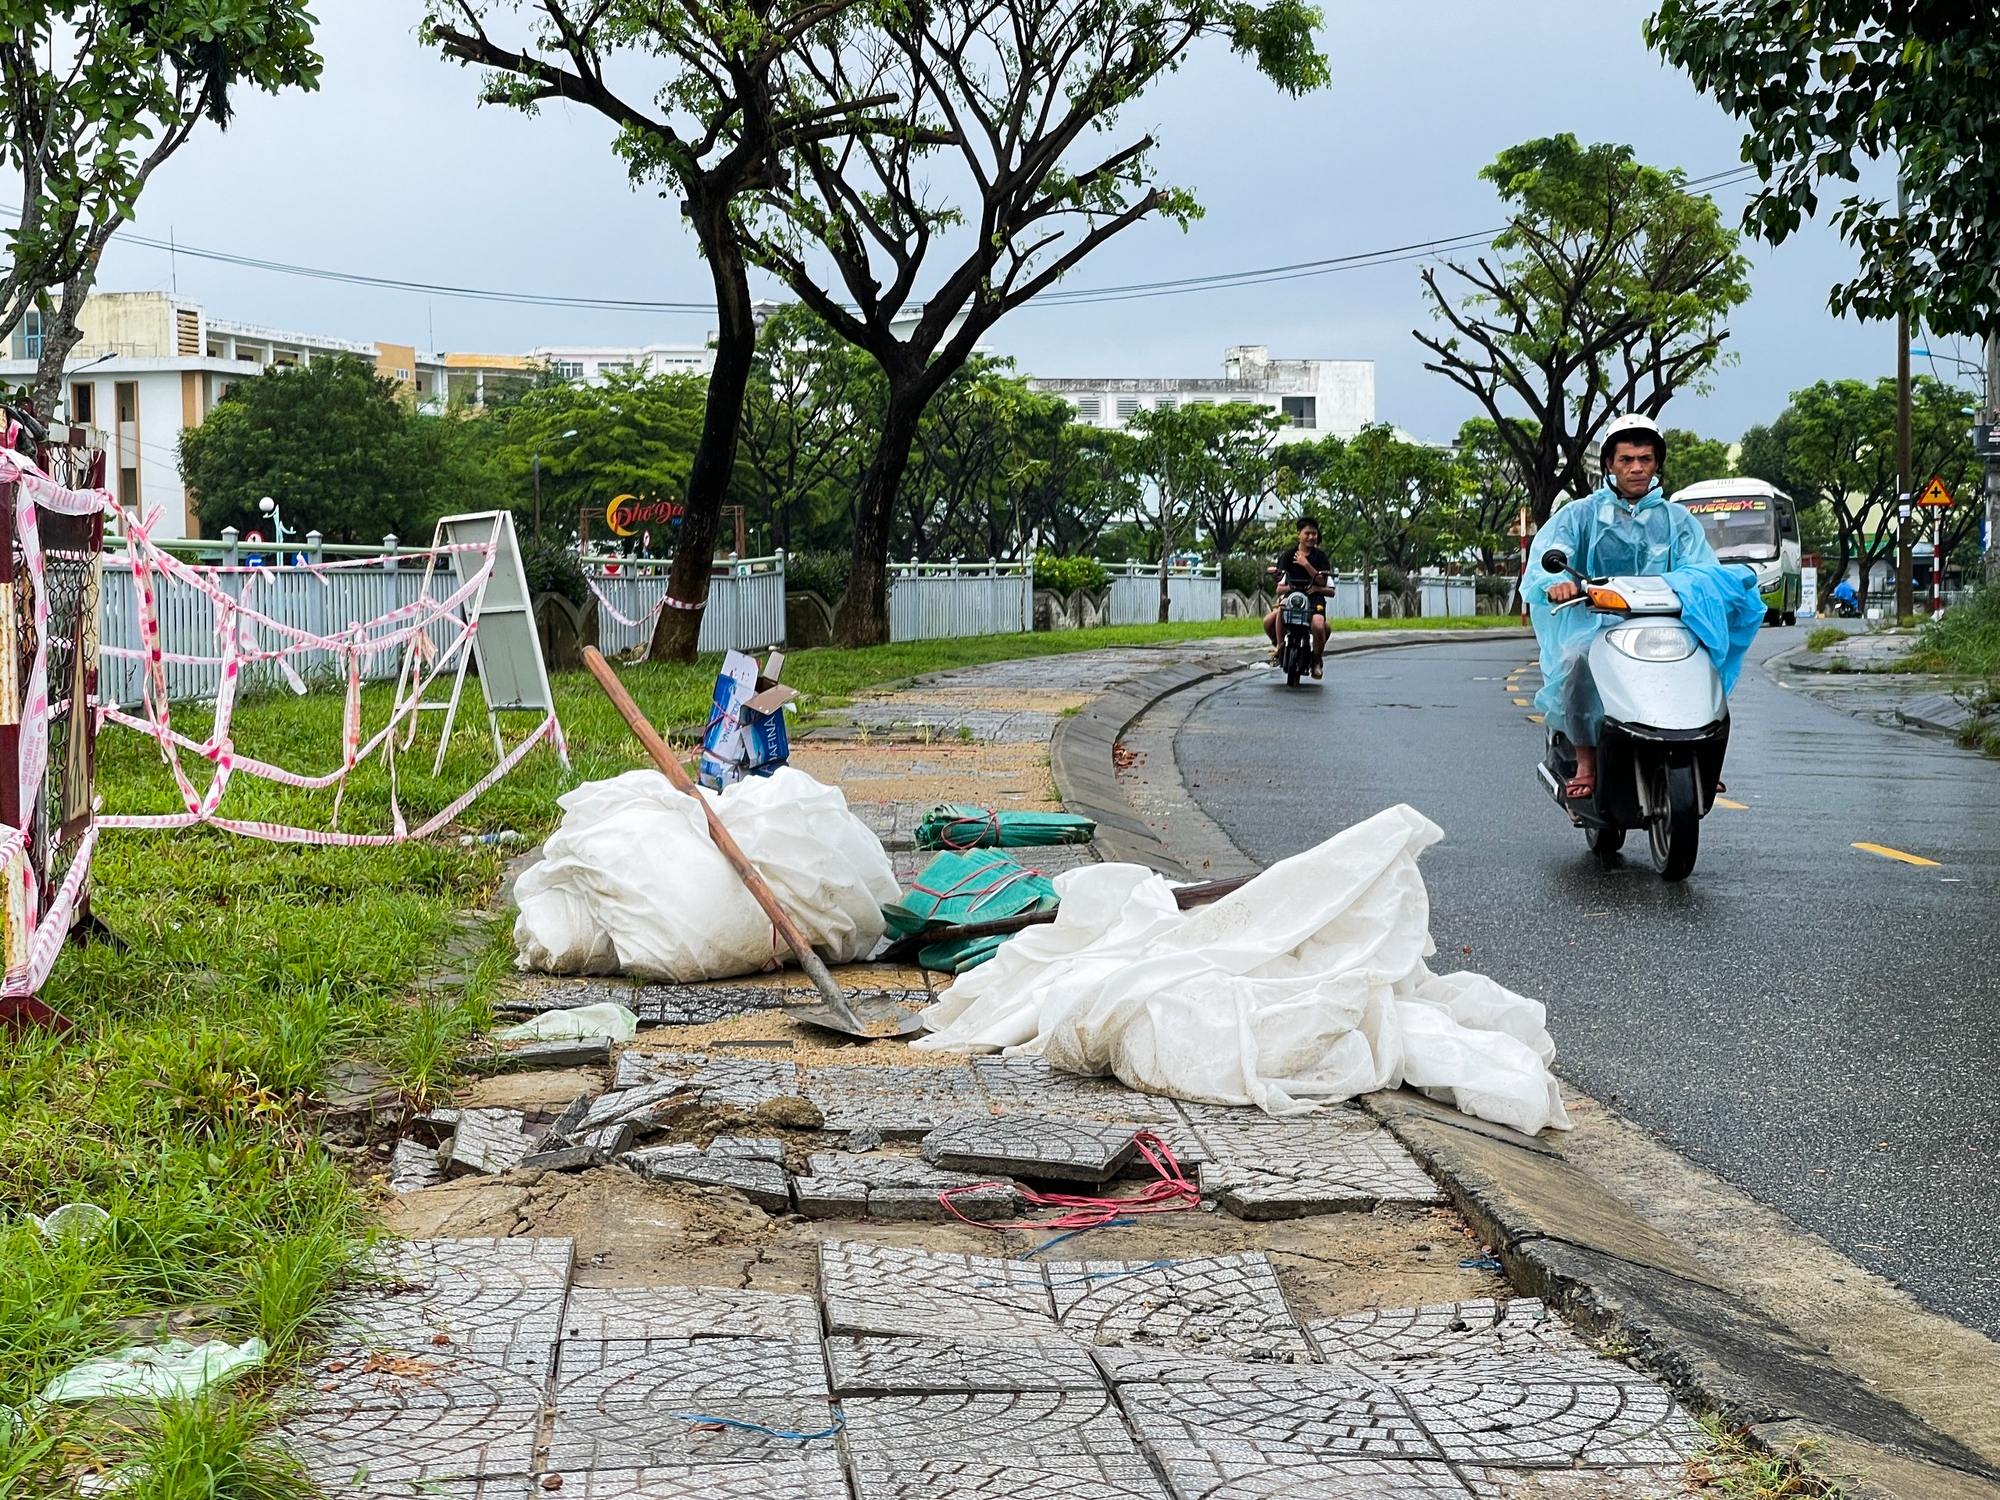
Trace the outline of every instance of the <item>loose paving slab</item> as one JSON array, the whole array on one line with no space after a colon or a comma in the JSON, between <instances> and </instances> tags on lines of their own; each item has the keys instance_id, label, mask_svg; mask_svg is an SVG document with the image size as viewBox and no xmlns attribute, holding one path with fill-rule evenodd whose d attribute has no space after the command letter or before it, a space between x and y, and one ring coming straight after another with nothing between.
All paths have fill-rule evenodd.
<instances>
[{"instance_id":1,"label":"loose paving slab","mask_svg":"<svg viewBox=\"0 0 2000 1500\"><path fill-rule=\"evenodd\" d=\"M663 1338L758 1338L797 1341L816 1339L821 1331L817 1302L808 1297L733 1288L632 1287L628 1288L576 1288L571 1289L561 1325L567 1339L604 1340Z\"/></svg>"},{"instance_id":2,"label":"loose paving slab","mask_svg":"<svg viewBox=\"0 0 2000 1500\"><path fill-rule=\"evenodd\" d=\"M713 1148L705 1151L691 1144L677 1143L629 1152L618 1158L621 1163L651 1181L681 1182L734 1189L766 1211L783 1212L791 1207L790 1186L782 1164L782 1144L773 1142L778 1148L778 1161Z\"/></svg>"},{"instance_id":3,"label":"loose paving slab","mask_svg":"<svg viewBox=\"0 0 2000 1500\"><path fill-rule=\"evenodd\" d=\"M1249 1360L1306 1361L1314 1355L1291 1313L1269 1261L1260 1253L1159 1264L1104 1261L1046 1263L1046 1270L1062 1332L1091 1345L1141 1346L1208 1353Z\"/></svg>"},{"instance_id":4,"label":"loose paving slab","mask_svg":"<svg viewBox=\"0 0 2000 1500\"><path fill-rule=\"evenodd\" d=\"M1192 1126L1208 1151L1199 1176L1204 1194L1215 1198L1224 1209L1245 1220L1291 1218L1332 1212L1371 1211L1379 1202L1430 1204L1444 1201L1440 1189L1393 1136L1370 1118L1352 1110L1324 1110L1302 1120L1198 1120Z\"/></svg>"},{"instance_id":5,"label":"loose paving slab","mask_svg":"<svg viewBox=\"0 0 2000 1500\"><path fill-rule=\"evenodd\" d=\"M930 1132L923 1140L923 1158L944 1169L981 1175L1055 1179L1100 1184L1115 1176L1136 1155L1133 1127L1062 1119L1025 1113L958 1121Z\"/></svg>"},{"instance_id":6,"label":"loose paving slab","mask_svg":"<svg viewBox=\"0 0 2000 1500\"><path fill-rule=\"evenodd\" d=\"M781 1007L787 1002L787 991L779 986L747 986L647 984L639 985L626 1002L642 1023L662 1025L706 1025L735 1016Z\"/></svg>"},{"instance_id":7,"label":"loose paving slab","mask_svg":"<svg viewBox=\"0 0 2000 1500\"><path fill-rule=\"evenodd\" d=\"M1280 1369L1210 1371L1203 1380L1168 1383L1119 1383L1119 1399L1138 1432L1156 1452L1164 1445L1224 1452L1238 1445L1258 1451L1403 1459L1441 1459L1445 1456L1387 1387L1333 1367L1302 1366Z\"/></svg>"},{"instance_id":8,"label":"loose paving slab","mask_svg":"<svg viewBox=\"0 0 2000 1500\"><path fill-rule=\"evenodd\" d=\"M407 1138L396 1143L390 1159L390 1187L397 1192L417 1191L440 1184L446 1179L439 1152L414 1139Z\"/></svg>"},{"instance_id":9,"label":"loose paving slab","mask_svg":"<svg viewBox=\"0 0 2000 1500\"><path fill-rule=\"evenodd\" d=\"M970 1069L963 1067L912 1068L855 1065L809 1070L798 1090L820 1110L826 1129L839 1132L865 1128L878 1129L885 1138L918 1138L948 1121L988 1114L986 1099Z\"/></svg>"},{"instance_id":10,"label":"loose paving slab","mask_svg":"<svg viewBox=\"0 0 2000 1500\"><path fill-rule=\"evenodd\" d=\"M1102 1390L1104 1382L1086 1349L1059 1338L988 1341L836 1336L826 1342L835 1391L842 1395L874 1394L1082 1390Z\"/></svg>"},{"instance_id":11,"label":"loose paving slab","mask_svg":"<svg viewBox=\"0 0 2000 1500\"><path fill-rule=\"evenodd\" d=\"M945 1221L957 1216L980 1220L1007 1218L1017 1213L1020 1197L1012 1185L984 1177L942 1170L916 1157L841 1153L814 1153L808 1160L809 1172L794 1183L796 1209L807 1217ZM949 1208L940 1196L946 1191L954 1192Z\"/></svg>"},{"instance_id":12,"label":"loose paving slab","mask_svg":"<svg viewBox=\"0 0 2000 1500\"><path fill-rule=\"evenodd\" d=\"M514 1169L536 1148L536 1140L527 1134L525 1115L519 1110L470 1108L459 1111L451 1143L442 1160L448 1173L496 1174Z\"/></svg>"},{"instance_id":13,"label":"loose paving slab","mask_svg":"<svg viewBox=\"0 0 2000 1500\"><path fill-rule=\"evenodd\" d=\"M1456 1472L1475 1500L1684 1500L1689 1493L1688 1467L1682 1462L1664 1465L1628 1468L1550 1469L1537 1470L1461 1465Z\"/></svg>"},{"instance_id":14,"label":"loose paving slab","mask_svg":"<svg viewBox=\"0 0 2000 1500\"><path fill-rule=\"evenodd\" d=\"M562 1500L847 1500L848 1488L838 1457L830 1452L814 1452L793 1459L634 1468L587 1469L564 1477Z\"/></svg>"},{"instance_id":15,"label":"loose paving slab","mask_svg":"<svg viewBox=\"0 0 2000 1500\"><path fill-rule=\"evenodd\" d=\"M1168 1500L1168 1495L1144 1456L1009 1454L1003 1463L984 1455L913 1458L903 1453L885 1455L863 1448L851 1457L858 1500Z\"/></svg>"},{"instance_id":16,"label":"loose paving slab","mask_svg":"<svg viewBox=\"0 0 2000 1500\"><path fill-rule=\"evenodd\" d=\"M1642 1375L1602 1361L1599 1372L1549 1380L1530 1372L1494 1370L1489 1380L1446 1375L1398 1386L1398 1396L1451 1460L1511 1467L1661 1465L1692 1457L1700 1448L1700 1431L1663 1388Z\"/></svg>"},{"instance_id":17,"label":"loose paving slab","mask_svg":"<svg viewBox=\"0 0 2000 1500\"><path fill-rule=\"evenodd\" d=\"M953 1255L852 1242L823 1242L819 1255L820 1286L829 1333L906 1335L998 1339L1052 1337L1058 1333L1050 1291L1038 1266L984 1257Z\"/></svg>"},{"instance_id":18,"label":"loose paving slab","mask_svg":"<svg viewBox=\"0 0 2000 1500\"><path fill-rule=\"evenodd\" d=\"M1211 1444L1162 1441L1149 1444L1165 1472L1175 1500L1349 1500L1468 1500L1468 1491L1446 1464L1434 1461L1389 1461L1349 1455L1324 1455L1254 1443Z\"/></svg>"},{"instance_id":19,"label":"loose paving slab","mask_svg":"<svg viewBox=\"0 0 2000 1500\"><path fill-rule=\"evenodd\" d=\"M1496 1356L1544 1355L1595 1360L1592 1349L1538 1298L1519 1298L1503 1303L1488 1298L1402 1309L1375 1310L1306 1323L1308 1337L1326 1360L1388 1367L1414 1362L1454 1362Z\"/></svg>"}]
</instances>

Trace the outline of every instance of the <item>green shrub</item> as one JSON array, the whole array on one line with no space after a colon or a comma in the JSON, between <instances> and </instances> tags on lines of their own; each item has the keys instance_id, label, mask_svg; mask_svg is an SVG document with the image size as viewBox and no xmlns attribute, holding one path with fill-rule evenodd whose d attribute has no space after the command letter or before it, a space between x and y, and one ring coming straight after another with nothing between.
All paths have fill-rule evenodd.
<instances>
[{"instance_id":1,"label":"green shrub","mask_svg":"<svg viewBox=\"0 0 2000 1500\"><path fill-rule=\"evenodd\" d=\"M1834 626L1823 626L1811 630L1806 639L1807 650L1814 652L1822 652L1842 640L1848 632Z\"/></svg>"},{"instance_id":2,"label":"green shrub","mask_svg":"<svg viewBox=\"0 0 2000 1500\"><path fill-rule=\"evenodd\" d=\"M1085 556L1059 556L1045 552L1037 554L1034 563L1035 581L1037 588L1046 588L1065 595L1080 589L1094 591L1105 588L1109 580L1108 571L1098 559Z\"/></svg>"},{"instance_id":3,"label":"green shrub","mask_svg":"<svg viewBox=\"0 0 2000 1500\"><path fill-rule=\"evenodd\" d=\"M1898 665L1899 669L1990 676L2000 674L2000 587L1990 586L1973 590L1965 600L1922 628L1915 649Z\"/></svg>"},{"instance_id":4,"label":"green shrub","mask_svg":"<svg viewBox=\"0 0 2000 1500\"><path fill-rule=\"evenodd\" d=\"M786 586L788 590L801 590L817 593L829 606L837 606L845 595L851 562L850 555L844 552L820 552L802 551L788 554L786 561Z\"/></svg>"},{"instance_id":5,"label":"green shrub","mask_svg":"<svg viewBox=\"0 0 2000 1500\"><path fill-rule=\"evenodd\" d=\"M1268 562L1264 557L1239 554L1234 554L1223 559L1221 566L1222 583L1225 590L1234 590L1246 596L1254 595L1258 590L1269 588Z\"/></svg>"},{"instance_id":6,"label":"green shrub","mask_svg":"<svg viewBox=\"0 0 2000 1500\"><path fill-rule=\"evenodd\" d=\"M521 538L520 547L526 577L531 596L546 593L559 594L580 607L586 606L590 596L581 567L576 557L551 534L538 537L530 535Z\"/></svg>"}]
</instances>

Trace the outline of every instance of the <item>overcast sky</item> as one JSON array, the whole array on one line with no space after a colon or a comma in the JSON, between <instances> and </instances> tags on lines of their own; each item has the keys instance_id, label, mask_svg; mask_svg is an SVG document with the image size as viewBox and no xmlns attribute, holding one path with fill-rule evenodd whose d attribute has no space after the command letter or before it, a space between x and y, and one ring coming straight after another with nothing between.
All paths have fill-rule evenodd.
<instances>
[{"instance_id":1,"label":"overcast sky","mask_svg":"<svg viewBox=\"0 0 2000 1500\"><path fill-rule=\"evenodd\" d=\"M1073 275L1071 286L1107 286L1320 259L1485 229L1499 222L1497 202L1476 174L1505 145L1558 131L1634 144L1643 160L1704 176L1739 164L1738 132L1728 119L1643 49L1637 0L1439 0L1391 5L1325 0L1333 87L1302 100L1285 99L1227 54L1206 53L1134 106L1127 122L1156 131L1164 177L1195 192L1208 213L1188 234L1161 224L1136 227ZM594 113L554 106L536 120L475 104L475 78L417 45L415 0L321 0L324 83L315 95L244 96L228 133L207 129L148 186L135 230L152 237L295 264L472 288L670 301L704 300L710 283L672 204L629 186ZM1239 289L1096 305L1021 309L999 324L990 342L1030 374L1084 376L1216 376L1225 345L1265 343L1276 357L1366 358L1377 362L1378 415L1431 439L1448 438L1472 406L1441 377L1426 372L1410 329L1428 323L1414 266L1408 263ZM625 314L526 307L351 287L114 244L100 278L101 290L168 289L199 299L213 316L326 334L447 349L518 352L543 344L698 341L714 321L704 314ZM1829 230L1814 227L1782 249L1754 246L1753 299L1732 321L1736 365L1717 374L1711 394L1678 398L1667 420L1728 438L1778 412L1788 391L1817 378L1884 375L1893 368L1892 330L1830 318L1825 294L1853 260ZM1742 190L1721 195L1733 219Z\"/></svg>"}]
</instances>

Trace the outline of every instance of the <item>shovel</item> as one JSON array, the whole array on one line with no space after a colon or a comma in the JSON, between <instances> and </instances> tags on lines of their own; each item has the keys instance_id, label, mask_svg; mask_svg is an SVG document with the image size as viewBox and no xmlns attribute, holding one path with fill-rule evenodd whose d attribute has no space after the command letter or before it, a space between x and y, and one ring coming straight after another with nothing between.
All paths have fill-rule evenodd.
<instances>
[{"instance_id":1,"label":"shovel","mask_svg":"<svg viewBox=\"0 0 2000 1500\"><path fill-rule=\"evenodd\" d=\"M581 658L662 773L678 789L694 797L704 811L712 841L736 871L822 997L823 1005L799 1008L798 1018L844 1034L865 1038L873 1037L849 1005L845 994L719 818L710 799L701 796L692 780L619 680L610 665L594 647L584 647Z\"/></svg>"}]
</instances>

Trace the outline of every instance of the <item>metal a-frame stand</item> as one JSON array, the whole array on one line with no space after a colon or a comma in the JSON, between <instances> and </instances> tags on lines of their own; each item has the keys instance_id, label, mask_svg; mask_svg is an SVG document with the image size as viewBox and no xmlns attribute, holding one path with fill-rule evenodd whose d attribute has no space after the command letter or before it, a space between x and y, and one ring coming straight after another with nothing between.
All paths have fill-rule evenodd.
<instances>
[{"instance_id":1,"label":"metal a-frame stand","mask_svg":"<svg viewBox=\"0 0 2000 1500\"><path fill-rule=\"evenodd\" d=\"M447 516L438 521L423 581L423 597L439 597L431 592L440 575L450 581L442 593L453 593L468 571L461 562L477 553L441 553L435 549L464 544L494 545L493 567L485 583L463 605L472 640L459 654L448 699L419 699L411 713L404 749L413 743L422 713L442 710L445 716L432 774L439 775L451 739L468 669L476 668L485 698L497 760L506 755L498 721L500 713L531 712L546 718L555 711L512 515L508 510ZM403 706L405 692L418 681L418 648L414 641L406 653L399 676L396 703ZM566 767L568 762L559 736L555 746Z\"/></svg>"}]
</instances>

